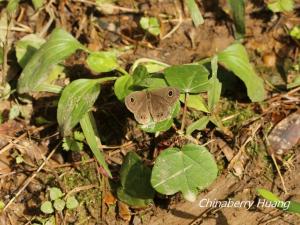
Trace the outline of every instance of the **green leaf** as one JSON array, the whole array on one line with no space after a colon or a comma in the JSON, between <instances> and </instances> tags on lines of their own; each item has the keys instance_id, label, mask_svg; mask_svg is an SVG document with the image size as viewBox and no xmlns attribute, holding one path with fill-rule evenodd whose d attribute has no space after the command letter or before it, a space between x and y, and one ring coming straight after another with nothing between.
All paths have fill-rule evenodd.
<instances>
[{"instance_id":1,"label":"green leaf","mask_svg":"<svg viewBox=\"0 0 300 225\"><path fill-rule=\"evenodd\" d=\"M291 37L293 37L295 39L300 39L300 26L298 25L299 26L294 26L290 31L289 33Z\"/></svg>"},{"instance_id":2,"label":"green leaf","mask_svg":"<svg viewBox=\"0 0 300 225\"><path fill-rule=\"evenodd\" d=\"M294 7L294 0L276 0L268 4L268 8L273 12L275 13L280 12L288 12L293 11Z\"/></svg>"},{"instance_id":3,"label":"green leaf","mask_svg":"<svg viewBox=\"0 0 300 225\"><path fill-rule=\"evenodd\" d=\"M52 204L50 201L45 201L41 206L41 208L40 208L43 213L48 214L52 214L54 211Z\"/></svg>"},{"instance_id":4,"label":"green leaf","mask_svg":"<svg viewBox=\"0 0 300 225\"><path fill-rule=\"evenodd\" d=\"M83 133L78 131L75 131L74 134L74 139L78 141L82 141L80 142L84 141L85 137Z\"/></svg>"},{"instance_id":5,"label":"green leaf","mask_svg":"<svg viewBox=\"0 0 300 225\"><path fill-rule=\"evenodd\" d=\"M127 204L134 207L145 207L151 205L149 204L153 204L153 199L148 199L136 198L126 193L122 187L119 187L117 191L117 193L118 199Z\"/></svg>"},{"instance_id":6,"label":"green leaf","mask_svg":"<svg viewBox=\"0 0 300 225\"><path fill-rule=\"evenodd\" d=\"M54 207L57 211L61 211L65 208L66 202L64 200L60 199L56 199L54 202L53 207L54 205Z\"/></svg>"},{"instance_id":7,"label":"green leaf","mask_svg":"<svg viewBox=\"0 0 300 225\"><path fill-rule=\"evenodd\" d=\"M124 191L129 195L136 198L149 199L153 198L155 193L150 183L151 171L150 167L145 166L139 156L134 152L129 152L125 157L120 172L120 180Z\"/></svg>"},{"instance_id":8,"label":"green leaf","mask_svg":"<svg viewBox=\"0 0 300 225\"><path fill-rule=\"evenodd\" d=\"M160 33L160 26L157 18L153 17L142 17L140 20L140 24L142 28L150 33L155 36L159 35Z\"/></svg>"},{"instance_id":9,"label":"green leaf","mask_svg":"<svg viewBox=\"0 0 300 225\"><path fill-rule=\"evenodd\" d=\"M181 92L188 93L199 93L207 90L208 84L208 74L209 74L205 67L201 65L180 65L176 66L172 66L166 69L165 70L165 80L166 78L168 84L173 87L177 87Z\"/></svg>"},{"instance_id":10,"label":"green leaf","mask_svg":"<svg viewBox=\"0 0 300 225\"><path fill-rule=\"evenodd\" d=\"M133 72L132 78L133 82L133 85L138 85L142 82L147 78L149 78L150 75L149 74L147 70L143 65L139 65Z\"/></svg>"},{"instance_id":11,"label":"green leaf","mask_svg":"<svg viewBox=\"0 0 300 225\"><path fill-rule=\"evenodd\" d=\"M212 76L209 81L209 85L210 87L208 90L208 108L211 113L218 102L220 98L221 94L222 85L219 81L217 77L218 61L218 57L216 56L215 55L212 59L211 63L212 71Z\"/></svg>"},{"instance_id":12,"label":"green leaf","mask_svg":"<svg viewBox=\"0 0 300 225\"><path fill-rule=\"evenodd\" d=\"M186 0L186 3L189 11L191 15L193 21L196 27L204 23L204 20L200 11L195 1L196 0Z\"/></svg>"},{"instance_id":13,"label":"green leaf","mask_svg":"<svg viewBox=\"0 0 300 225\"><path fill-rule=\"evenodd\" d=\"M87 112L80 121L80 124L84 134L87 142L90 148L98 162L104 169L109 177L111 178L112 176L107 164L105 160L104 154L100 151L99 147L101 144L100 138L96 127L96 123L94 118L92 114L92 112Z\"/></svg>"},{"instance_id":14,"label":"green leaf","mask_svg":"<svg viewBox=\"0 0 300 225\"><path fill-rule=\"evenodd\" d=\"M2 209L3 210L5 206L5 203L4 202L0 200L0 213Z\"/></svg>"},{"instance_id":15,"label":"green leaf","mask_svg":"<svg viewBox=\"0 0 300 225\"><path fill-rule=\"evenodd\" d=\"M187 128L186 132L189 136L193 131L197 130L201 130L205 129L209 121L209 117L207 116L205 116L203 117L198 120L194 122L190 125Z\"/></svg>"},{"instance_id":16,"label":"green leaf","mask_svg":"<svg viewBox=\"0 0 300 225\"><path fill-rule=\"evenodd\" d=\"M79 204L77 200L74 196L70 196L72 197L68 197L66 201L66 205L67 209L73 209L77 208Z\"/></svg>"},{"instance_id":17,"label":"green leaf","mask_svg":"<svg viewBox=\"0 0 300 225\"><path fill-rule=\"evenodd\" d=\"M249 61L248 55L244 46L238 43L235 43L228 47L222 52L218 54L219 62L223 65L229 70L233 71L235 75L239 77L246 85L248 95L250 99L254 102L265 100L266 94L264 87L263 81L255 72L252 66Z\"/></svg>"},{"instance_id":18,"label":"green leaf","mask_svg":"<svg viewBox=\"0 0 300 225\"><path fill-rule=\"evenodd\" d=\"M8 13L12 14L13 13L15 12L19 4L20 0L9 0L8 4L6 8Z\"/></svg>"},{"instance_id":19,"label":"green leaf","mask_svg":"<svg viewBox=\"0 0 300 225\"><path fill-rule=\"evenodd\" d=\"M113 52L108 52L101 51L97 52L93 52L88 56L87 61L86 61L89 68L93 71L98 73L105 72L109 72L117 68L118 66L117 58L115 53Z\"/></svg>"},{"instance_id":20,"label":"green leaf","mask_svg":"<svg viewBox=\"0 0 300 225\"><path fill-rule=\"evenodd\" d=\"M23 69L29 61L37 50L46 42L45 39L42 38L35 34L29 34L20 39L16 44L16 54L18 62Z\"/></svg>"},{"instance_id":21,"label":"green leaf","mask_svg":"<svg viewBox=\"0 0 300 225\"><path fill-rule=\"evenodd\" d=\"M57 117L58 123L62 132L64 136L71 135L71 129L78 124L78 123L87 112L91 109L97 98L100 92L100 83L105 81L114 80L114 77L105 77L107 78L93 79L78 79L70 83L63 91L58 103L57 113Z\"/></svg>"},{"instance_id":22,"label":"green leaf","mask_svg":"<svg viewBox=\"0 0 300 225\"><path fill-rule=\"evenodd\" d=\"M191 108L205 112L209 112L205 103L201 95L189 95L187 101L187 107ZM181 94L180 97L180 101L184 103L185 99L185 94Z\"/></svg>"},{"instance_id":23,"label":"green leaf","mask_svg":"<svg viewBox=\"0 0 300 225\"><path fill-rule=\"evenodd\" d=\"M114 85L114 92L117 98L121 101L123 101L127 95L129 95L132 91L129 89L133 82L132 80L132 76L128 74L122 76L117 79Z\"/></svg>"},{"instance_id":24,"label":"green leaf","mask_svg":"<svg viewBox=\"0 0 300 225\"><path fill-rule=\"evenodd\" d=\"M83 143L80 142L70 137L66 137L64 138L63 139L63 144L62 146L64 150L69 151L69 150L74 151L81 151L83 148Z\"/></svg>"},{"instance_id":25,"label":"green leaf","mask_svg":"<svg viewBox=\"0 0 300 225\"><path fill-rule=\"evenodd\" d=\"M44 1L45 0L32 0L32 2L36 11L38 9L43 5Z\"/></svg>"},{"instance_id":26,"label":"green leaf","mask_svg":"<svg viewBox=\"0 0 300 225\"><path fill-rule=\"evenodd\" d=\"M23 93L38 90L39 86L43 84L47 80L49 72L53 67L64 60L72 54L78 49L85 49L72 35L61 29L55 29L51 34L47 42L42 45L34 54L26 65L18 81L17 89L19 93Z\"/></svg>"},{"instance_id":27,"label":"green leaf","mask_svg":"<svg viewBox=\"0 0 300 225\"><path fill-rule=\"evenodd\" d=\"M207 187L216 179L218 171L217 166L213 157L205 147L192 144L184 145L181 150L177 148L169 148L161 153L156 160L152 171L151 182L152 186L160 193L170 195L180 191L186 200L195 202L198 189L203 189Z\"/></svg>"},{"instance_id":28,"label":"green leaf","mask_svg":"<svg viewBox=\"0 0 300 225\"><path fill-rule=\"evenodd\" d=\"M230 6L233 14L233 20L235 25L236 39L242 38L245 34L245 0L228 0Z\"/></svg>"},{"instance_id":29,"label":"green leaf","mask_svg":"<svg viewBox=\"0 0 300 225\"><path fill-rule=\"evenodd\" d=\"M64 195L61 190L62 189L60 189L56 187L51 187L49 191L50 191L50 199L53 201L60 198Z\"/></svg>"},{"instance_id":30,"label":"green leaf","mask_svg":"<svg viewBox=\"0 0 300 225\"><path fill-rule=\"evenodd\" d=\"M146 58L138 58L133 64L131 68L132 71L134 71L137 66L140 65L144 65L149 73L155 73L159 72L168 67L169 67L169 65L157 60Z\"/></svg>"}]
</instances>

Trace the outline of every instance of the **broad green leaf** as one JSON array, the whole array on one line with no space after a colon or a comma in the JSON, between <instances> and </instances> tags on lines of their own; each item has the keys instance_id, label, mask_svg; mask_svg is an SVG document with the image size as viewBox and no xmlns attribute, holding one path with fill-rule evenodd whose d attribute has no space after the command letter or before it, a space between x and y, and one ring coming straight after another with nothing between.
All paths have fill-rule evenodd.
<instances>
[{"instance_id":1,"label":"broad green leaf","mask_svg":"<svg viewBox=\"0 0 300 225\"><path fill-rule=\"evenodd\" d=\"M95 102L100 92L100 84L97 80L87 79L77 79L69 84L63 91L58 103L57 114L57 118L59 126L64 136L70 135L72 128L76 126L86 113L91 109Z\"/></svg>"},{"instance_id":2,"label":"broad green leaf","mask_svg":"<svg viewBox=\"0 0 300 225\"><path fill-rule=\"evenodd\" d=\"M150 77L146 78L142 81L140 82L139 86L146 87L149 89L155 89L165 87L169 86L168 85L162 74L154 74Z\"/></svg>"},{"instance_id":3,"label":"broad green leaf","mask_svg":"<svg viewBox=\"0 0 300 225\"><path fill-rule=\"evenodd\" d=\"M45 43L45 39L44 39L40 37L35 34L30 34L25 36L16 43L16 54L18 62L22 68L24 68L36 51Z\"/></svg>"},{"instance_id":4,"label":"broad green leaf","mask_svg":"<svg viewBox=\"0 0 300 225\"><path fill-rule=\"evenodd\" d=\"M45 0L32 0L32 2L34 6L35 9L37 10L38 9L43 5L44 1Z\"/></svg>"},{"instance_id":5,"label":"broad green leaf","mask_svg":"<svg viewBox=\"0 0 300 225\"><path fill-rule=\"evenodd\" d=\"M136 198L149 199L153 198L155 193L150 183L151 171L151 169L145 165L143 163L139 156L134 152L129 152L125 157L120 172L120 180L124 191L131 196Z\"/></svg>"},{"instance_id":6,"label":"broad green leaf","mask_svg":"<svg viewBox=\"0 0 300 225\"><path fill-rule=\"evenodd\" d=\"M294 0L276 0L274 1L273 1L268 4L268 8L273 12L275 13L280 12L288 12L293 11L294 7Z\"/></svg>"},{"instance_id":7,"label":"broad green leaf","mask_svg":"<svg viewBox=\"0 0 300 225\"><path fill-rule=\"evenodd\" d=\"M149 204L153 204L153 199L148 199L136 198L132 196L125 192L123 188L121 187L119 187L117 191L117 193L118 199L127 204L133 207L145 207L151 205Z\"/></svg>"},{"instance_id":8,"label":"broad green leaf","mask_svg":"<svg viewBox=\"0 0 300 225\"><path fill-rule=\"evenodd\" d=\"M187 107L191 108L205 112L209 112L206 105L204 100L203 99L201 95L189 95L187 101ZM180 97L180 101L184 103L185 98L185 94L181 94Z\"/></svg>"},{"instance_id":9,"label":"broad green leaf","mask_svg":"<svg viewBox=\"0 0 300 225\"><path fill-rule=\"evenodd\" d=\"M9 0L7 7L6 5L7 12L11 14L15 12L19 4L20 0Z\"/></svg>"},{"instance_id":10,"label":"broad green leaf","mask_svg":"<svg viewBox=\"0 0 300 225\"><path fill-rule=\"evenodd\" d=\"M49 71L56 65L64 60L78 49L84 49L84 47L71 35L67 32L61 29L56 28L51 34L47 42L42 45L35 53L30 59L26 65L18 81L17 89L19 93L23 93L37 90L39 87L41 85L47 80Z\"/></svg>"},{"instance_id":11,"label":"broad green leaf","mask_svg":"<svg viewBox=\"0 0 300 225\"><path fill-rule=\"evenodd\" d=\"M79 204L77 200L74 196L70 196L72 197L68 197L66 201L66 205L67 209L73 209L77 208Z\"/></svg>"},{"instance_id":12,"label":"broad green leaf","mask_svg":"<svg viewBox=\"0 0 300 225\"><path fill-rule=\"evenodd\" d=\"M212 75L212 76L209 81L210 88L208 90L208 107L210 112L214 111L213 110L213 109L218 102L220 98L221 94L222 85L219 81L217 77L218 63L218 57L216 56L214 56L211 61Z\"/></svg>"},{"instance_id":13,"label":"broad green leaf","mask_svg":"<svg viewBox=\"0 0 300 225\"><path fill-rule=\"evenodd\" d=\"M203 117L198 120L194 122L190 125L187 127L186 132L189 136L193 131L197 130L201 130L205 129L209 121L209 117L207 116L205 116Z\"/></svg>"},{"instance_id":14,"label":"broad green leaf","mask_svg":"<svg viewBox=\"0 0 300 225\"><path fill-rule=\"evenodd\" d=\"M117 79L114 85L114 92L117 98L121 101L123 101L127 95L129 95L132 91L128 88L130 88L133 82L132 80L132 76L128 74L122 76Z\"/></svg>"},{"instance_id":15,"label":"broad green leaf","mask_svg":"<svg viewBox=\"0 0 300 225\"><path fill-rule=\"evenodd\" d=\"M104 169L109 177L111 178L112 176L107 164L103 153L100 148L101 144L101 141L96 127L96 123L94 118L92 114L92 112L87 112L80 121L80 124L83 132L85 136L87 142L90 148L98 162Z\"/></svg>"},{"instance_id":16,"label":"broad green leaf","mask_svg":"<svg viewBox=\"0 0 300 225\"><path fill-rule=\"evenodd\" d=\"M53 201L60 198L64 195L61 190L62 189L60 189L56 187L51 187L49 191L50 191L50 199Z\"/></svg>"},{"instance_id":17,"label":"broad green leaf","mask_svg":"<svg viewBox=\"0 0 300 225\"><path fill-rule=\"evenodd\" d=\"M41 206L41 208L40 208L42 212L46 214L50 214L54 212L54 210L51 202L49 201L45 201Z\"/></svg>"},{"instance_id":18,"label":"broad green leaf","mask_svg":"<svg viewBox=\"0 0 300 225\"><path fill-rule=\"evenodd\" d=\"M204 23L204 20L198 7L195 1L196 0L186 0L186 3L189 10L189 12L191 15L193 21L196 27Z\"/></svg>"},{"instance_id":19,"label":"broad green leaf","mask_svg":"<svg viewBox=\"0 0 300 225\"><path fill-rule=\"evenodd\" d=\"M207 187L216 179L218 171L217 166L213 157L205 147L192 144L184 145L181 150L177 148L169 148L161 153L156 160L152 171L151 182L152 186L160 193L170 195L180 191L186 200L195 201L198 189L203 189Z\"/></svg>"},{"instance_id":20,"label":"broad green leaf","mask_svg":"<svg viewBox=\"0 0 300 225\"><path fill-rule=\"evenodd\" d=\"M142 17L140 20L140 24L142 28L150 33L155 36L159 35L160 33L160 26L157 18L153 17Z\"/></svg>"},{"instance_id":21,"label":"broad green leaf","mask_svg":"<svg viewBox=\"0 0 300 225\"><path fill-rule=\"evenodd\" d=\"M107 52L102 51L98 52L93 52L88 56L87 61L86 61L89 68L93 71L98 73L105 72L109 72L117 68L118 66L117 58L115 53L113 52Z\"/></svg>"},{"instance_id":22,"label":"broad green leaf","mask_svg":"<svg viewBox=\"0 0 300 225\"><path fill-rule=\"evenodd\" d=\"M233 19L235 26L236 35L236 39L242 38L244 36L245 32L245 0L228 0L230 6L233 14Z\"/></svg>"},{"instance_id":23,"label":"broad green leaf","mask_svg":"<svg viewBox=\"0 0 300 225\"><path fill-rule=\"evenodd\" d=\"M266 95L262 78L258 77L249 61L248 55L244 46L238 43L235 43L228 47L218 55L219 62L223 65L229 70L233 71L233 73L241 79L245 84L249 98L254 102L261 101L265 99Z\"/></svg>"},{"instance_id":24,"label":"broad green leaf","mask_svg":"<svg viewBox=\"0 0 300 225\"><path fill-rule=\"evenodd\" d=\"M201 65L180 65L176 66L172 66L164 70L165 75L165 79L166 79L168 84L173 87L177 87L181 92L186 93L199 93L207 90L208 84L208 74L209 74L205 67Z\"/></svg>"},{"instance_id":25,"label":"broad green leaf","mask_svg":"<svg viewBox=\"0 0 300 225\"><path fill-rule=\"evenodd\" d=\"M56 199L53 204L54 208L58 211L62 211L65 207L66 203L64 200L60 199Z\"/></svg>"}]
</instances>

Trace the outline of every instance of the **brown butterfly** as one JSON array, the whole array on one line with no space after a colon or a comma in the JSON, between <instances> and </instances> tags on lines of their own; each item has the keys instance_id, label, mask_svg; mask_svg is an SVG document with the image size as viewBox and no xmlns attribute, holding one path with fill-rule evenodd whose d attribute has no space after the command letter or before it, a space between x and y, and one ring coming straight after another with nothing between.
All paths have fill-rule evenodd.
<instances>
[{"instance_id":1,"label":"brown butterfly","mask_svg":"<svg viewBox=\"0 0 300 225\"><path fill-rule=\"evenodd\" d=\"M161 88L153 90L140 91L136 91L126 96L125 100L125 104L128 109L133 113L136 120L141 124L146 124L151 122L151 118L154 122L159 122L167 119L170 115L170 111L172 107L179 98L180 92L177 88L169 87L164 87L166 88Z\"/></svg>"}]
</instances>

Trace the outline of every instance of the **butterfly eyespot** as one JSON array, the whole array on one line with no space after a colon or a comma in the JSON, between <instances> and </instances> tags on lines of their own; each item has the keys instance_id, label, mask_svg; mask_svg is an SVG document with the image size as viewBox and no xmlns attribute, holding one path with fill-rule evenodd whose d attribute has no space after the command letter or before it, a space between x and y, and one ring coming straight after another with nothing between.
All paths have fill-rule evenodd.
<instances>
[{"instance_id":1,"label":"butterfly eyespot","mask_svg":"<svg viewBox=\"0 0 300 225\"><path fill-rule=\"evenodd\" d=\"M168 96L171 97L173 96L173 91L170 90L168 93Z\"/></svg>"},{"instance_id":2,"label":"butterfly eyespot","mask_svg":"<svg viewBox=\"0 0 300 225\"><path fill-rule=\"evenodd\" d=\"M136 100L135 99L131 97L130 100L131 104L132 103Z\"/></svg>"}]
</instances>

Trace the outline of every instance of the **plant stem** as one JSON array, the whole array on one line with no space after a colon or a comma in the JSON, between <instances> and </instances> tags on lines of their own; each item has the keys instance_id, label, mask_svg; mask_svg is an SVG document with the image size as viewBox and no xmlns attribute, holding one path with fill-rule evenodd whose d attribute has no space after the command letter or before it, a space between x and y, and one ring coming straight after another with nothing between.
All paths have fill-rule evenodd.
<instances>
[{"instance_id":1,"label":"plant stem","mask_svg":"<svg viewBox=\"0 0 300 225\"><path fill-rule=\"evenodd\" d=\"M187 110L187 102L189 94L187 93L185 93L184 105L184 109L183 114L181 127L180 131L183 132L185 127L186 114Z\"/></svg>"}]
</instances>

